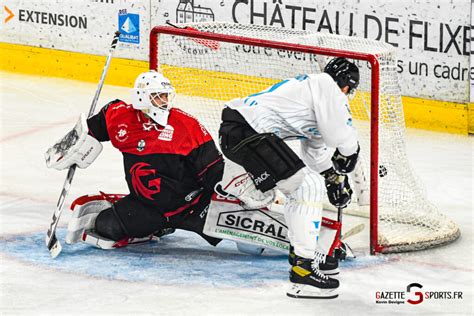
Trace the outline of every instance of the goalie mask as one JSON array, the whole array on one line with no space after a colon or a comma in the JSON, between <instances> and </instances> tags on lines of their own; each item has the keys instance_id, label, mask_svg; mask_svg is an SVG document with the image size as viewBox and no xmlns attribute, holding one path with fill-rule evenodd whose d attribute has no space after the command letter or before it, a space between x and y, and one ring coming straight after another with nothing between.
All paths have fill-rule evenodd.
<instances>
[{"instance_id":1,"label":"goalie mask","mask_svg":"<svg viewBox=\"0 0 474 316\"><path fill-rule=\"evenodd\" d=\"M175 91L168 79L161 74L155 71L149 71L138 76L133 89L131 89L131 94L132 104L134 108L140 110L149 116L154 121L162 126L166 126L167 124L169 114L172 107L175 96Z\"/></svg>"}]
</instances>

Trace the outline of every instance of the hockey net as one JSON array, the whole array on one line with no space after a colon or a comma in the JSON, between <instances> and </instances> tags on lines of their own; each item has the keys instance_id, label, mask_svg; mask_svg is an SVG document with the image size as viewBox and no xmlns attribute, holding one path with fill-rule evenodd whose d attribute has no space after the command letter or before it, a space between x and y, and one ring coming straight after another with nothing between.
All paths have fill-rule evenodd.
<instances>
[{"instance_id":1,"label":"hockey net","mask_svg":"<svg viewBox=\"0 0 474 316\"><path fill-rule=\"evenodd\" d=\"M200 119L216 140L222 109L226 101L261 91L283 79L309 73L320 73L329 59L338 56L349 58L358 65L361 73L360 85L357 93L350 103L354 126L358 129L363 172L370 181L370 206L360 206L354 201L348 208L349 212L370 218L370 253L385 253L421 250L450 242L458 238L460 234L458 226L439 211L427 198L422 186L411 168L406 153L404 116L398 79L396 60L392 46L381 42L359 38L284 29L264 26L217 23L192 23L183 28L163 26L152 29L150 40L150 69L157 69L170 79L177 91L177 106ZM293 146L298 154L297 143Z\"/></svg>"}]
</instances>

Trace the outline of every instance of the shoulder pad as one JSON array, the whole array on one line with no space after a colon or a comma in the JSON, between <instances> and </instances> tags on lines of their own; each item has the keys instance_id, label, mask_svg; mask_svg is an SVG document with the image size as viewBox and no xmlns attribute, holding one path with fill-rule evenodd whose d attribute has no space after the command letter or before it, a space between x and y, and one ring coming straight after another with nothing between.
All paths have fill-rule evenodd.
<instances>
[{"instance_id":1,"label":"shoulder pad","mask_svg":"<svg viewBox=\"0 0 474 316\"><path fill-rule=\"evenodd\" d=\"M114 99L116 100L111 101L104 106L103 109L105 111L107 111L109 107L113 107L115 105L119 105L117 104L123 103L125 104L125 102L123 102L123 101L119 99Z\"/></svg>"}]
</instances>

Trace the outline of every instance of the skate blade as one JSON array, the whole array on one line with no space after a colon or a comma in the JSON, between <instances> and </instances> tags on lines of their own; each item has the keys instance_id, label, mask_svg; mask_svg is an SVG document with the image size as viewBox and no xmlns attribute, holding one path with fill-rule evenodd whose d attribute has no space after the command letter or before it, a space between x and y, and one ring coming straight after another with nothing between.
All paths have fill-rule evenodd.
<instances>
[{"instance_id":1,"label":"skate blade","mask_svg":"<svg viewBox=\"0 0 474 316\"><path fill-rule=\"evenodd\" d=\"M291 288L287 292L287 296L294 298L315 299L332 299L338 297L337 289L322 289L309 285L297 284L293 284Z\"/></svg>"}]
</instances>

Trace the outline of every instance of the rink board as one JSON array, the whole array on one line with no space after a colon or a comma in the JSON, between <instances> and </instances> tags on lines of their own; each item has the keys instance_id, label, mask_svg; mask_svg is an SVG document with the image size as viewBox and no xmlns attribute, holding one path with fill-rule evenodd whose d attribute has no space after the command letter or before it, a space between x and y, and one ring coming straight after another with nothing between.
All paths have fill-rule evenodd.
<instances>
[{"instance_id":1,"label":"rink board","mask_svg":"<svg viewBox=\"0 0 474 316\"><path fill-rule=\"evenodd\" d=\"M93 55L61 51L14 44L0 43L0 57L2 61L0 69L6 71L72 79L90 82L97 82L105 62L105 57ZM469 118L474 116L471 106L466 103L458 103L432 100L409 97L402 97L404 108L406 126L416 128L460 134L467 134L474 131L474 120ZM148 62L125 59L113 58L106 80L106 84L131 87L137 75L148 69ZM225 77L206 71L204 75L218 77L218 83L224 85L229 84L236 75L229 74ZM188 76L202 76L203 72L189 69ZM179 83L173 82L176 86L179 93ZM235 96L229 95L229 100ZM209 89L204 89L203 94ZM255 90L261 90L262 86ZM269 85L273 83L269 80Z\"/></svg>"}]
</instances>

